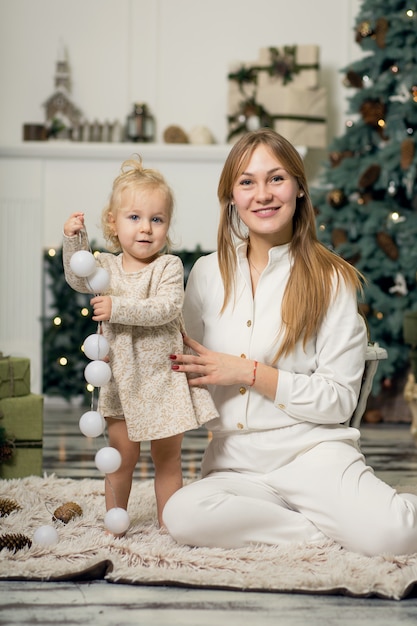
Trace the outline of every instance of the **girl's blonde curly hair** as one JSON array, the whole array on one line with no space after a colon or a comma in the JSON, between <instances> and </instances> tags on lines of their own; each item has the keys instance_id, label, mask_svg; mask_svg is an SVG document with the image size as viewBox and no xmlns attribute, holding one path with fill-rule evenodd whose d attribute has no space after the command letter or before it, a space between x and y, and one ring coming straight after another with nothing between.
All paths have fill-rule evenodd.
<instances>
[{"instance_id":1,"label":"girl's blonde curly hair","mask_svg":"<svg viewBox=\"0 0 417 626\"><path fill-rule=\"evenodd\" d=\"M115 218L121 204L121 193L127 189L134 191L147 190L157 190L165 194L168 219L170 224L172 218L174 207L174 197L173 192L163 176L158 170L149 168L144 168L140 155L135 155L136 158L126 160L122 163L120 175L114 180L109 201L103 210L101 218L101 223L103 235L107 243L107 248L112 252L120 252L121 248L119 240L112 227L112 223L109 218L110 214ZM168 235L165 250L167 253L172 247L172 241Z\"/></svg>"}]
</instances>

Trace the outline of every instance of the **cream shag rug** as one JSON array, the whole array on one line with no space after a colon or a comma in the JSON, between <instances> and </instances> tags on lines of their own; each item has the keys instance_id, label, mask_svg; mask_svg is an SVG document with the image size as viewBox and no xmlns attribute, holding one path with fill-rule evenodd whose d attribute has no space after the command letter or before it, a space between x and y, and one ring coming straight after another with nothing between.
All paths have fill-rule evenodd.
<instances>
[{"instance_id":1,"label":"cream shag rug","mask_svg":"<svg viewBox=\"0 0 417 626\"><path fill-rule=\"evenodd\" d=\"M14 552L4 549L0 551L0 580L33 580L56 581L104 579L112 583L183 586L272 592L335 593L361 597L374 596L391 599L399 599L417 593L417 555L400 557L384 556L370 558L348 552L330 541L322 545L258 546L230 550L186 547L178 546L172 539L157 528L152 480L134 482L129 507L131 526L125 538L116 539L105 533L103 523L104 511L104 480L85 479L81 480L61 479L53 475L0 481L0 496L15 499L22 508L0 519L0 535L7 533L21 533L32 539L36 529L45 524L55 525L59 535L58 543L50 547L34 544ZM57 507L71 500L81 506L84 514L67 523L52 521L52 515Z\"/></svg>"}]
</instances>

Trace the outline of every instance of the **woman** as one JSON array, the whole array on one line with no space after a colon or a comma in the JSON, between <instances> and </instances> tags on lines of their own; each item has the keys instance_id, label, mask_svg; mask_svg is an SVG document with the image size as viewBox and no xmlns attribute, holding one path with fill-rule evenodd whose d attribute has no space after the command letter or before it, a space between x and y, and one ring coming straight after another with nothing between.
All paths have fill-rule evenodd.
<instances>
[{"instance_id":1,"label":"woman","mask_svg":"<svg viewBox=\"0 0 417 626\"><path fill-rule=\"evenodd\" d=\"M291 144L269 128L245 134L232 148L221 174L218 191L221 208L217 253L198 259L188 281L185 305L185 325L191 338L184 339L195 355L171 354L173 370L189 374L189 385L209 384L220 416L207 424L213 435L202 463L202 479L177 491L169 500L163 512L164 523L177 542L198 546L237 547L250 543L320 542L331 539L348 549L372 556L383 552L402 553L417 552L417 496L402 495L375 477L358 448L359 431L344 425L355 409L362 380L367 339L365 325L357 310L357 292L361 286L360 273L317 241L314 215L301 158Z\"/></svg>"}]
</instances>

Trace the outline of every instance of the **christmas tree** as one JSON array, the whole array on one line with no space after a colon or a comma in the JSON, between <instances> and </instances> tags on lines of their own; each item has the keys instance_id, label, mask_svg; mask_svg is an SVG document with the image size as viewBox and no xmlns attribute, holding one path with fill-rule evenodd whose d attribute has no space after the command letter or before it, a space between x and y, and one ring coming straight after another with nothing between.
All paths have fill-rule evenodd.
<instances>
[{"instance_id":1,"label":"christmas tree","mask_svg":"<svg viewBox=\"0 0 417 626\"><path fill-rule=\"evenodd\" d=\"M416 273L417 269L417 184L416 180L417 154L417 0L363 0L355 24L355 41L366 54L343 70L345 85L351 89L348 99L348 112L350 116L343 135L334 139L329 147L329 159L324 165L319 188L313 191L319 237L325 244L351 263L364 274L367 283L359 307L367 320L371 340L387 350L389 359L380 362L374 383L374 394L380 390L382 382L388 386L409 368L409 348L403 338L404 312L417 309Z\"/></svg>"}]
</instances>

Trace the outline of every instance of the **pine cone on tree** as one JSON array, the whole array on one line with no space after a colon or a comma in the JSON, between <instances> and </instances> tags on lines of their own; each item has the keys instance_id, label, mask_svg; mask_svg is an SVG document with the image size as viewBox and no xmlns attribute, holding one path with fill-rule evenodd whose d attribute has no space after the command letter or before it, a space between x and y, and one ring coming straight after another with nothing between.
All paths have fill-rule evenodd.
<instances>
[{"instance_id":1,"label":"pine cone on tree","mask_svg":"<svg viewBox=\"0 0 417 626\"><path fill-rule=\"evenodd\" d=\"M384 103L379 100L365 100L360 107L360 112L365 123L371 126L378 127L378 123L380 120L385 118L385 107Z\"/></svg>"},{"instance_id":2,"label":"pine cone on tree","mask_svg":"<svg viewBox=\"0 0 417 626\"><path fill-rule=\"evenodd\" d=\"M386 35L389 28L389 24L386 18L382 17L377 20L375 31L375 40L379 48L385 48L386 42Z\"/></svg>"},{"instance_id":3,"label":"pine cone on tree","mask_svg":"<svg viewBox=\"0 0 417 626\"><path fill-rule=\"evenodd\" d=\"M402 170L407 170L410 166L413 160L415 151L415 144L413 138L407 138L402 141L401 146L401 156L400 165Z\"/></svg>"},{"instance_id":4,"label":"pine cone on tree","mask_svg":"<svg viewBox=\"0 0 417 626\"><path fill-rule=\"evenodd\" d=\"M332 241L333 246L336 248L347 241L347 234L345 230L340 228L334 228L331 235Z\"/></svg>"},{"instance_id":5,"label":"pine cone on tree","mask_svg":"<svg viewBox=\"0 0 417 626\"><path fill-rule=\"evenodd\" d=\"M66 524L71 520L77 516L81 516L83 512L81 508L77 503L73 502L67 502L56 509L51 520L56 521L60 521Z\"/></svg>"},{"instance_id":6,"label":"pine cone on tree","mask_svg":"<svg viewBox=\"0 0 417 626\"><path fill-rule=\"evenodd\" d=\"M26 546L31 547L32 543L31 539L25 535L18 533L7 533L0 536L0 550L4 549L4 548L10 551L15 552L18 550L22 549Z\"/></svg>"},{"instance_id":7,"label":"pine cone on tree","mask_svg":"<svg viewBox=\"0 0 417 626\"><path fill-rule=\"evenodd\" d=\"M379 246L384 252L391 260L397 260L399 252L397 247L393 239L387 233L383 232L379 232L376 236L377 242Z\"/></svg>"},{"instance_id":8,"label":"pine cone on tree","mask_svg":"<svg viewBox=\"0 0 417 626\"><path fill-rule=\"evenodd\" d=\"M0 498L0 517L5 517L15 510L19 510L21 508L19 504L14 500L9 498Z\"/></svg>"},{"instance_id":9,"label":"pine cone on tree","mask_svg":"<svg viewBox=\"0 0 417 626\"><path fill-rule=\"evenodd\" d=\"M363 87L363 78L356 72L352 70L348 70L345 77L344 81L344 85L347 87L352 87L358 89L364 88Z\"/></svg>"},{"instance_id":10,"label":"pine cone on tree","mask_svg":"<svg viewBox=\"0 0 417 626\"><path fill-rule=\"evenodd\" d=\"M360 177L359 182L359 188L365 189L372 186L378 180L381 171L381 167L377 164L372 164L364 171Z\"/></svg>"}]
</instances>

